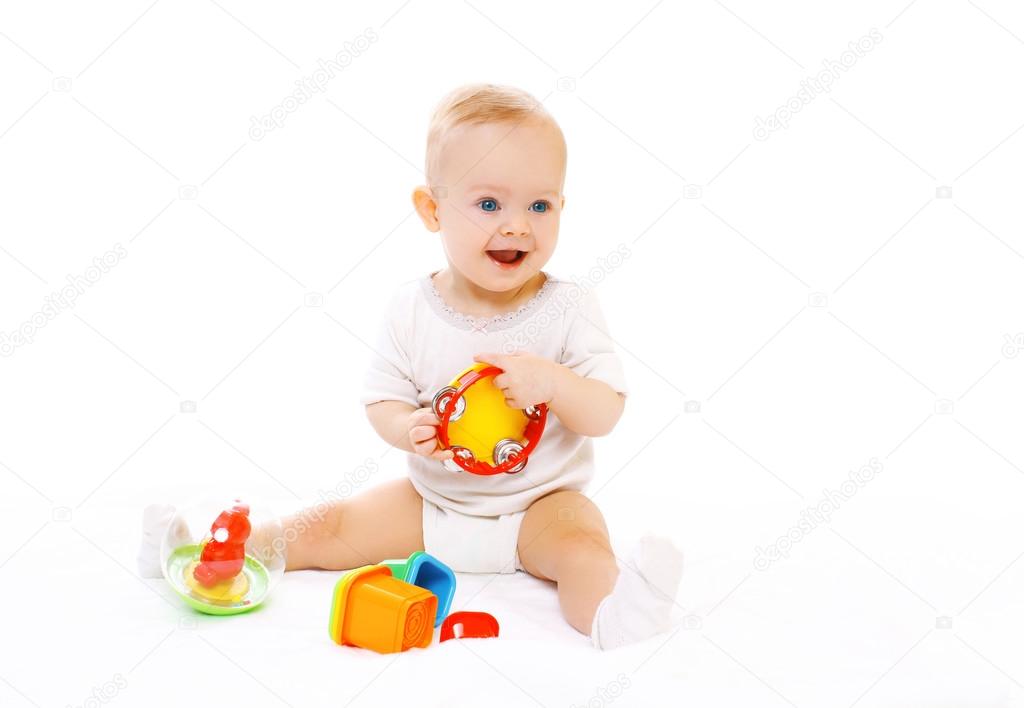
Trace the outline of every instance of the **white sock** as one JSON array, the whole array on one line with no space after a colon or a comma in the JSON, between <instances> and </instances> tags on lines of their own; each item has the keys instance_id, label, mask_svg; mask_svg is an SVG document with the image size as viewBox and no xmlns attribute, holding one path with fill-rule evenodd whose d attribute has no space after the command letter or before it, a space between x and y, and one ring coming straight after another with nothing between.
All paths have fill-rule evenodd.
<instances>
[{"instance_id":1,"label":"white sock","mask_svg":"<svg viewBox=\"0 0 1024 708\"><path fill-rule=\"evenodd\" d=\"M146 507L143 512L142 527L142 536L137 557L137 563L139 575L145 578L162 578L162 570L160 562L160 555L161 543L175 513L175 507L158 503ZM175 529L175 538L182 544L187 542L189 537L189 530L183 523Z\"/></svg>"},{"instance_id":2,"label":"white sock","mask_svg":"<svg viewBox=\"0 0 1024 708\"><path fill-rule=\"evenodd\" d=\"M671 611L682 574L683 556L668 538L653 536L644 536L632 552L626 566L622 568L612 592L602 600L596 611L591 631L591 637L595 647L602 650L615 648L646 639L669 629L671 625Z\"/></svg>"}]
</instances>

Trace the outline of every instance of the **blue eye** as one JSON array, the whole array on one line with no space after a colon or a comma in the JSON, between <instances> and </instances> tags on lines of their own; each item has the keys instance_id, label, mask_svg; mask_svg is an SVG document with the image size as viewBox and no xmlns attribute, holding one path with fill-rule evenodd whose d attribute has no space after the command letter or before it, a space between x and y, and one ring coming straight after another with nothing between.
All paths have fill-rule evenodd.
<instances>
[{"instance_id":1,"label":"blue eye","mask_svg":"<svg viewBox=\"0 0 1024 708\"><path fill-rule=\"evenodd\" d=\"M484 199L479 202L478 205L483 211L488 212L492 212L496 211L498 207L497 202L493 199L487 198L489 199Z\"/></svg>"},{"instance_id":2,"label":"blue eye","mask_svg":"<svg viewBox=\"0 0 1024 708\"><path fill-rule=\"evenodd\" d=\"M531 210L537 213L543 213L547 211L550 207L549 203L542 200L534 202L531 206Z\"/></svg>"}]
</instances>

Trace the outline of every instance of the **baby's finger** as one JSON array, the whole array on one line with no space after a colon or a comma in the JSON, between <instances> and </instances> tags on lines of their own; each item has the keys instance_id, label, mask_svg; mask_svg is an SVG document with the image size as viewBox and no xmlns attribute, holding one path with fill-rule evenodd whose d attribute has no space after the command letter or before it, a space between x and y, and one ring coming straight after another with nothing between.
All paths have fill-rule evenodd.
<instances>
[{"instance_id":1,"label":"baby's finger","mask_svg":"<svg viewBox=\"0 0 1024 708\"><path fill-rule=\"evenodd\" d=\"M416 454L431 457L436 447L436 443L432 440L416 443L413 445L413 449Z\"/></svg>"},{"instance_id":2,"label":"baby's finger","mask_svg":"<svg viewBox=\"0 0 1024 708\"><path fill-rule=\"evenodd\" d=\"M433 417L433 413L431 409L427 408L421 408L412 413L409 419L411 425L418 425Z\"/></svg>"},{"instance_id":3,"label":"baby's finger","mask_svg":"<svg viewBox=\"0 0 1024 708\"><path fill-rule=\"evenodd\" d=\"M431 458L439 460L445 460L454 458L454 453L448 449L438 449L429 455Z\"/></svg>"},{"instance_id":4,"label":"baby's finger","mask_svg":"<svg viewBox=\"0 0 1024 708\"><path fill-rule=\"evenodd\" d=\"M410 439L415 443L419 443L424 442L433 438L436 436L436 429L432 426L417 426L410 431Z\"/></svg>"},{"instance_id":5,"label":"baby's finger","mask_svg":"<svg viewBox=\"0 0 1024 708\"><path fill-rule=\"evenodd\" d=\"M422 412L418 415L414 421L416 425L430 425L435 426L440 424L440 421L431 409L422 409Z\"/></svg>"}]
</instances>

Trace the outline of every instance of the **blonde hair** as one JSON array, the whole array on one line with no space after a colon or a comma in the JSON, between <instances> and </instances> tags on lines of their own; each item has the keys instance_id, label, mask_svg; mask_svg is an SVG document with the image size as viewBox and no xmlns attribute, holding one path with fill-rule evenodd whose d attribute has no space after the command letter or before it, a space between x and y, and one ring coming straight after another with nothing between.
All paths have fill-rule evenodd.
<instances>
[{"instance_id":1,"label":"blonde hair","mask_svg":"<svg viewBox=\"0 0 1024 708\"><path fill-rule=\"evenodd\" d=\"M488 123L507 123L518 124L528 120L547 121L562 133L556 121L536 98L527 92L514 87L482 83L465 85L453 90L442 99L433 113L428 131L426 155L426 174L429 185L434 186L437 175L440 155L448 133L458 126Z\"/></svg>"}]
</instances>

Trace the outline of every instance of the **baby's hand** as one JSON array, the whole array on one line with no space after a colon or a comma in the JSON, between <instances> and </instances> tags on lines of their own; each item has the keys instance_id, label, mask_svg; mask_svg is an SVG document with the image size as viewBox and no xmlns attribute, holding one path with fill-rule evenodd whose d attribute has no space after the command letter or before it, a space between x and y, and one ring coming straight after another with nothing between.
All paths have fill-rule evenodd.
<instances>
[{"instance_id":1,"label":"baby's hand","mask_svg":"<svg viewBox=\"0 0 1024 708\"><path fill-rule=\"evenodd\" d=\"M430 407L416 409L408 418L408 424L409 438L415 453L436 460L452 459L453 455L452 450L440 449L440 443L437 437L437 427L441 423Z\"/></svg>"},{"instance_id":2,"label":"baby's hand","mask_svg":"<svg viewBox=\"0 0 1024 708\"><path fill-rule=\"evenodd\" d=\"M542 403L550 404L554 397L560 365L553 361L548 360L528 352L517 352L510 354L482 353L474 356L474 361L488 364L502 369L504 372L494 377L493 384L503 391L508 407L522 409Z\"/></svg>"}]
</instances>

